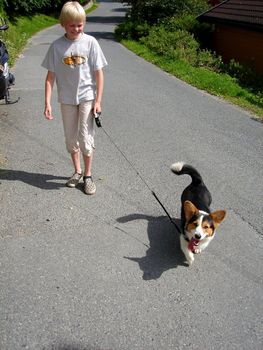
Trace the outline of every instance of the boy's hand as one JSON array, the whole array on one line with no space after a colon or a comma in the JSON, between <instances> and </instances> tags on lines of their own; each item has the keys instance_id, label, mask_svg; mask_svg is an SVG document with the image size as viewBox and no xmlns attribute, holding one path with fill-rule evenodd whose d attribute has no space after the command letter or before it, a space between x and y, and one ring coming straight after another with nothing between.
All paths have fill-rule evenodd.
<instances>
[{"instance_id":1,"label":"boy's hand","mask_svg":"<svg viewBox=\"0 0 263 350\"><path fill-rule=\"evenodd\" d=\"M50 105L48 105L45 107L44 114L46 119L50 120L54 119L53 115L52 114L52 109Z\"/></svg>"},{"instance_id":2,"label":"boy's hand","mask_svg":"<svg viewBox=\"0 0 263 350\"><path fill-rule=\"evenodd\" d=\"M99 102L95 102L94 104L93 111L94 114L101 113L101 104Z\"/></svg>"}]
</instances>

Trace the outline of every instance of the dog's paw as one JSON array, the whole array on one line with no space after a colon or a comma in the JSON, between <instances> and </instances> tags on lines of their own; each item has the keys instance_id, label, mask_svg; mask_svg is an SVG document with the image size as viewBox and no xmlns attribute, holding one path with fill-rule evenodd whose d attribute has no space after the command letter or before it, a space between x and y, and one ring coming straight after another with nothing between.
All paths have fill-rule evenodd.
<instances>
[{"instance_id":1,"label":"dog's paw","mask_svg":"<svg viewBox=\"0 0 263 350\"><path fill-rule=\"evenodd\" d=\"M191 267L194 261L194 257L189 257L187 258L187 262L189 266L190 267Z\"/></svg>"},{"instance_id":2,"label":"dog's paw","mask_svg":"<svg viewBox=\"0 0 263 350\"><path fill-rule=\"evenodd\" d=\"M201 249L196 248L195 250L194 248L194 254L197 254L201 253Z\"/></svg>"}]
</instances>

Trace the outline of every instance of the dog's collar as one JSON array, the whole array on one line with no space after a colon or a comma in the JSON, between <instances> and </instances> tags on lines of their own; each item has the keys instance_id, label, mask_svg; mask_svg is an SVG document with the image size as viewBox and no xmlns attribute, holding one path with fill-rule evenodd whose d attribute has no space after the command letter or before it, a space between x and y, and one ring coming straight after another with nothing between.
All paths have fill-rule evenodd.
<instances>
[{"instance_id":1,"label":"dog's collar","mask_svg":"<svg viewBox=\"0 0 263 350\"><path fill-rule=\"evenodd\" d=\"M187 237L185 233L183 233L183 235L184 239L188 242L190 242L189 238Z\"/></svg>"},{"instance_id":2,"label":"dog's collar","mask_svg":"<svg viewBox=\"0 0 263 350\"><path fill-rule=\"evenodd\" d=\"M209 213L201 210L199 210L199 214L204 215L209 215Z\"/></svg>"}]
</instances>

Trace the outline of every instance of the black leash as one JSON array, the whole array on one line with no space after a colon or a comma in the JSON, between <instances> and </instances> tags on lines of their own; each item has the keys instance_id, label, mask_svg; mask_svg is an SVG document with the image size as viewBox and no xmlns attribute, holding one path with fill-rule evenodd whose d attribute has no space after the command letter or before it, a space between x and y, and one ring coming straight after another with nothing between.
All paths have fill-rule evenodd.
<instances>
[{"instance_id":1,"label":"black leash","mask_svg":"<svg viewBox=\"0 0 263 350\"><path fill-rule=\"evenodd\" d=\"M177 224L175 223L169 214L167 210L154 191L152 190L144 179L139 172L127 157L107 132L103 126L102 128L102 126L100 118L99 120L100 114L95 117L95 119L96 123L99 128L101 128L110 141L115 147L123 157L126 161L139 177L141 180L149 190L160 205L166 214L170 221L176 228L179 233L181 233L181 231Z\"/></svg>"}]
</instances>

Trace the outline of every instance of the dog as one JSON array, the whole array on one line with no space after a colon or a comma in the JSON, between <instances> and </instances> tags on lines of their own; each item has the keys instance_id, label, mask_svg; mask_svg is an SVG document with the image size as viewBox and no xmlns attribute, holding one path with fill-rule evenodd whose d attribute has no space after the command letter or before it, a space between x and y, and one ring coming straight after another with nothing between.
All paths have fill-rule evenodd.
<instances>
[{"instance_id":1,"label":"dog","mask_svg":"<svg viewBox=\"0 0 263 350\"><path fill-rule=\"evenodd\" d=\"M224 219L226 214L226 210L220 210L212 212L210 211L210 207L212 200L211 194L204 183L202 178L198 171L192 166L182 162L178 162L171 165L171 171L177 175L187 174L191 176L192 180L191 184L186 187L182 193L181 198L181 227L182 233L180 236L180 242L181 248L190 267L194 260L194 254L201 253L209 244L215 235L215 230Z\"/></svg>"}]
</instances>

